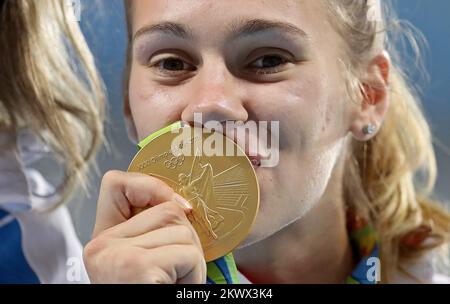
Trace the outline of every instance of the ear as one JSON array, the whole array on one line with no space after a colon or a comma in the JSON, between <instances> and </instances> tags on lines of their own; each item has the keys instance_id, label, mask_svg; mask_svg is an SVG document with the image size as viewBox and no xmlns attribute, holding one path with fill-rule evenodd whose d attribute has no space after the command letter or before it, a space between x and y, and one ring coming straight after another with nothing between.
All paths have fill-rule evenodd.
<instances>
[{"instance_id":1,"label":"ear","mask_svg":"<svg viewBox=\"0 0 450 304\"><path fill-rule=\"evenodd\" d=\"M125 123L128 135L128 136L133 143L137 144L138 142L137 130L136 129L130 106L129 98L127 95L124 100L123 109L125 119Z\"/></svg>"},{"instance_id":2,"label":"ear","mask_svg":"<svg viewBox=\"0 0 450 304\"><path fill-rule=\"evenodd\" d=\"M385 50L375 56L370 62L366 71L365 78L361 80L362 84L361 91L363 98L362 103L358 105L353 116L350 131L356 140L367 141L376 135L382 124L390 104L389 91L389 77L391 65L390 55ZM363 131L369 124L375 127L373 134L367 134Z\"/></svg>"}]
</instances>

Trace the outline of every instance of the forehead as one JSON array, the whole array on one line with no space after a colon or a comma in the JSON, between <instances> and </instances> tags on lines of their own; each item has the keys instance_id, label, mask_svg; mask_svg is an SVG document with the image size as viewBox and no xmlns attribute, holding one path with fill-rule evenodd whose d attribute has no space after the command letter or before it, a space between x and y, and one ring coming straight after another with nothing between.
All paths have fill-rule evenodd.
<instances>
[{"instance_id":1,"label":"forehead","mask_svg":"<svg viewBox=\"0 0 450 304\"><path fill-rule=\"evenodd\" d=\"M225 31L230 23L250 19L261 19L277 21L281 21L294 24L304 29L308 29L312 30L320 26L325 17L323 8L318 0L224 0L226 1L209 0L132 0L132 20L131 24L134 33L144 26L161 22L174 22L186 24L195 32L201 34L211 35L211 33L218 34Z\"/></svg>"}]
</instances>

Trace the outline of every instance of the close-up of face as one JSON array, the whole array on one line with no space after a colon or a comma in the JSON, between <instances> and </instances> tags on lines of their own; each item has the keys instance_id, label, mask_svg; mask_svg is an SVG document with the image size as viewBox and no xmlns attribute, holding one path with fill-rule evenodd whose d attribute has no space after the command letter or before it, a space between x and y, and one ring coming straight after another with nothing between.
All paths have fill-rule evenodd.
<instances>
[{"instance_id":1,"label":"close-up of face","mask_svg":"<svg viewBox=\"0 0 450 304\"><path fill-rule=\"evenodd\" d=\"M339 158L345 150L346 139L359 121L358 107L348 99L342 65L343 51L342 40L328 20L327 13L320 1L256 1L136 0L132 2L131 19L133 37L128 99L126 105L140 140L157 130L178 120L193 121L195 113L202 113L204 121L279 121L279 164L274 167L255 167L261 194L260 209L253 230L244 243L249 244L264 239L306 214L323 196Z\"/></svg>"},{"instance_id":2,"label":"close-up of face","mask_svg":"<svg viewBox=\"0 0 450 304\"><path fill-rule=\"evenodd\" d=\"M0 73L0 284L172 284L174 289L156 288L150 296L203 301L219 297L207 285L255 284L251 289L223 288L220 298L291 298L298 295L298 288L277 292L279 284L407 284L450 283L450 187L450 161L449 80L450 63L444 51L450 34L449 1L350 0L0 0L0 46ZM185 284L203 284L199 288L179 287Z\"/></svg>"}]
</instances>

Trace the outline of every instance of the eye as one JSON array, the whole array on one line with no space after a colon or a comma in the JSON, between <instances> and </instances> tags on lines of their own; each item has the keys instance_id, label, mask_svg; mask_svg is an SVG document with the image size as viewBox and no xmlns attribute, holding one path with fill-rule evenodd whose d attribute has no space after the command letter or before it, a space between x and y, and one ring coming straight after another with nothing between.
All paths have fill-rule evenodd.
<instances>
[{"instance_id":1,"label":"eye","mask_svg":"<svg viewBox=\"0 0 450 304\"><path fill-rule=\"evenodd\" d=\"M173 71L179 71L185 69L185 64L182 60L174 58L169 58L167 59L161 60L159 63L159 68L162 69Z\"/></svg>"},{"instance_id":2,"label":"eye","mask_svg":"<svg viewBox=\"0 0 450 304\"><path fill-rule=\"evenodd\" d=\"M280 55L274 54L270 55L265 55L252 62L248 67L256 73L259 74L270 74L280 72L283 66L287 64L289 60Z\"/></svg>"},{"instance_id":3,"label":"eye","mask_svg":"<svg viewBox=\"0 0 450 304\"><path fill-rule=\"evenodd\" d=\"M166 57L168 58L163 58L153 63L150 63L149 66L151 68L156 69L157 73L170 76L183 74L183 73L196 70L196 67L187 63L183 60L179 58L175 57Z\"/></svg>"}]
</instances>

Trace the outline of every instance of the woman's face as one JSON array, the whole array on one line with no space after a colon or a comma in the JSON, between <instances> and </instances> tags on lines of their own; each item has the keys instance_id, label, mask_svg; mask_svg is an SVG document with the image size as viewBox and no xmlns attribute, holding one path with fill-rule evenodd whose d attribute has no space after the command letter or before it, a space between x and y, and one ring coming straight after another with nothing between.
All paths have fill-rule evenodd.
<instances>
[{"instance_id":1,"label":"woman's face","mask_svg":"<svg viewBox=\"0 0 450 304\"><path fill-rule=\"evenodd\" d=\"M340 63L342 43L338 35L327 21L327 15L319 0L247 0L208 1L196 0L134 0L132 26L135 37L132 50L133 54L129 86L129 107L140 140L162 127L179 120L192 121L195 113L202 113L204 120L279 121L279 164L274 167L260 167L256 169L261 191L261 201L260 210L253 230L245 243L249 244L263 239L278 231L288 224L304 216L322 197L338 159L343 151L345 139L349 131L354 111L347 97L342 70Z\"/></svg>"}]
</instances>

